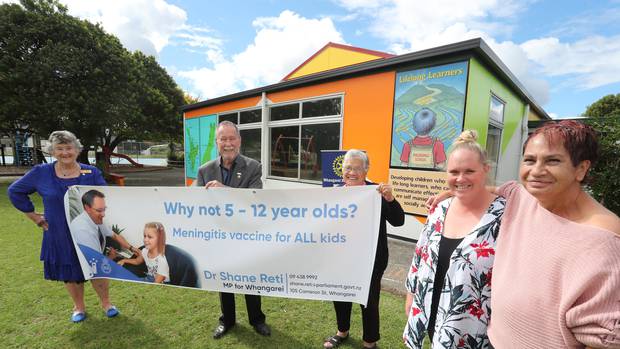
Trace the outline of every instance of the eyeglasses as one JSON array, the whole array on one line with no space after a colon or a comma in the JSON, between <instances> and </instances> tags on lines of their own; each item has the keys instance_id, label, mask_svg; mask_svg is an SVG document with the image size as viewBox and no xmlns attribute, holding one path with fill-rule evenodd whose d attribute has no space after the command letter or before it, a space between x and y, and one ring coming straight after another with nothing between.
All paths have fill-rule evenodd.
<instances>
[{"instance_id":1,"label":"eyeglasses","mask_svg":"<svg viewBox=\"0 0 620 349\"><path fill-rule=\"evenodd\" d=\"M346 166L342 168L345 172L349 172L362 173L366 171L365 168L361 167Z\"/></svg>"},{"instance_id":2,"label":"eyeglasses","mask_svg":"<svg viewBox=\"0 0 620 349\"><path fill-rule=\"evenodd\" d=\"M107 208L108 207L103 207L105 208L93 208L96 212L101 213L105 213L105 212Z\"/></svg>"}]
</instances>

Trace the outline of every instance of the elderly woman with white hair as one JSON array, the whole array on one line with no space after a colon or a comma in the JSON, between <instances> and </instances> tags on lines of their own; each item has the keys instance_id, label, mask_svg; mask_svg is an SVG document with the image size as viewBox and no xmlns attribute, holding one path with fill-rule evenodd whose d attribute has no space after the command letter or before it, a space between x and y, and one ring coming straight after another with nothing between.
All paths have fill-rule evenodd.
<instances>
[{"instance_id":1,"label":"elderly woman with white hair","mask_svg":"<svg viewBox=\"0 0 620 349\"><path fill-rule=\"evenodd\" d=\"M43 229L43 235L40 259L44 265L44 278L50 280L63 281L67 290L73 300L73 312L71 316L71 321L78 323L86 319L84 299L84 278L66 219L64 207L64 195L70 185L107 185L101 173L96 167L76 162L82 148L81 144L74 134L68 131L53 131L49 138L49 146L48 150L56 160L50 164L42 164L34 167L22 177L9 186L8 193L12 204L37 226ZM92 285L99 297L106 316L111 317L118 315L118 311L110 302L108 292L108 279L92 280ZM29 196L36 192L43 198L44 214L37 213Z\"/></svg>"},{"instance_id":2,"label":"elderly woman with white hair","mask_svg":"<svg viewBox=\"0 0 620 349\"><path fill-rule=\"evenodd\" d=\"M402 226L404 222L404 211L394 196L390 185L379 183L377 189L382 198L381 215L376 253L374 259L374 265L370 285L369 296L366 307L361 305L363 329L363 348L377 348L376 343L380 338L379 327L379 301L382 277L388 262L388 248L387 243L386 220L393 226ZM343 164L343 178L346 186L371 185L376 184L365 180L369 169L369 161L367 156L363 151L352 149L345 154ZM337 333L326 340L323 348L336 348L349 337L350 319L352 302L336 302L334 304L337 321Z\"/></svg>"}]
</instances>

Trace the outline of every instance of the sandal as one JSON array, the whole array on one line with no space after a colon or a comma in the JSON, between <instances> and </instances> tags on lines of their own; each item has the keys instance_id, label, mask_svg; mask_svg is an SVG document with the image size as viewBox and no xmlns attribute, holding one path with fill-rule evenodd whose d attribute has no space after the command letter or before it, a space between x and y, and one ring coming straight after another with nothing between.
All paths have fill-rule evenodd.
<instances>
[{"instance_id":1,"label":"sandal","mask_svg":"<svg viewBox=\"0 0 620 349\"><path fill-rule=\"evenodd\" d=\"M71 320L74 323L78 323L84 321L86 318L86 313L83 311L75 311L72 313Z\"/></svg>"},{"instance_id":2,"label":"sandal","mask_svg":"<svg viewBox=\"0 0 620 349\"><path fill-rule=\"evenodd\" d=\"M345 336L340 336L336 334L326 339L324 343L323 348L329 349L338 347L340 345L349 338L349 333ZM324 345L328 343L332 344L331 345L331 347L327 347Z\"/></svg>"},{"instance_id":3,"label":"sandal","mask_svg":"<svg viewBox=\"0 0 620 349\"><path fill-rule=\"evenodd\" d=\"M120 311L119 313L118 309L113 305L109 307L105 312L106 317L111 318L116 316L119 315Z\"/></svg>"}]
</instances>

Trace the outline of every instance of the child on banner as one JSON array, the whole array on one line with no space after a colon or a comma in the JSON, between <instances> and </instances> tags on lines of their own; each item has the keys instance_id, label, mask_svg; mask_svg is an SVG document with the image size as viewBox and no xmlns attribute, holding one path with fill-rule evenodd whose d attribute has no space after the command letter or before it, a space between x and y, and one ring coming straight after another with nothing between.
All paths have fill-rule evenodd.
<instances>
[{"instance_id":1,"label":"child on banner","mask_svg":"<svg viewBox=\"0 0 620 349\"><path fill-rule=\"evenodd\" d=\"M166 236L164 228L162 224L158 222L150 222L145 224L144 231L144 246L136 258L128 259L123 259L117 262L120 265L128 264L135 265L140 265L145 262L147 269L147 274L144 281L159 283L170 282L169 266L165 254L165 244Z\"/></svg>"}]
</instances>

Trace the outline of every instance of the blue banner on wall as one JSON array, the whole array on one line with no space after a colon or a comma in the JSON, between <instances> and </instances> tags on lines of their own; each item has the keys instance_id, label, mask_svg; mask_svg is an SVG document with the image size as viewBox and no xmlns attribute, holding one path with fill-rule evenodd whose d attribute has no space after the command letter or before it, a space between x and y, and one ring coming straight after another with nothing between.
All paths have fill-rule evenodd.
<instances>
[{"instance_id":1,"label":"blue banner on wall","mask_svg":"<svg viewBox=\"0 0 620 349\"><path fill-rule=\"evenodd\" d=\"M347 151L341 150L321 150L322 174L322 186L327 187L340 186L344 184L343 179L342 167L344 156Z\"/></svg>"}]
</instances>

